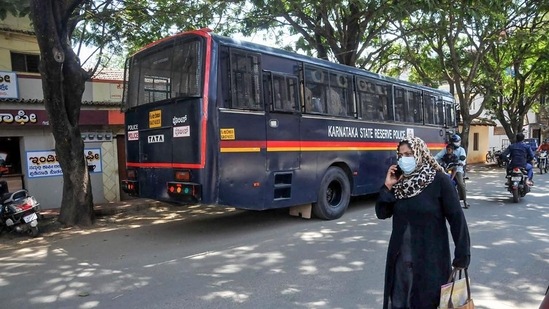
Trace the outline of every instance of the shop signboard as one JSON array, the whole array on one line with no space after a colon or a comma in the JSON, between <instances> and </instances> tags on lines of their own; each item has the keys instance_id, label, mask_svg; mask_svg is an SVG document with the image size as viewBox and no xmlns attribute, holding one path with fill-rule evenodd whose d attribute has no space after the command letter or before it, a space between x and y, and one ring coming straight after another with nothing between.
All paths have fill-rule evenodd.
<instances>
[{"instance_id":1,"label":"shop signboard","mask_svg":"<svg viewBox=\"0 0 549 309\"><path fill-rule=\"evenodd\" d=\"M17 76L15 72L0 71L0 99L19 99L18 91Z\"/></svg>"},{"instance_id":2,"label":"shop signboard","mask_svg":"<svg viewBox=\"0 0 549 309\"><path fill-rule=\"evenodd\" d=\"M49 126L50 124L46 110L22 109L9 110L7 109L0 109L0 126ZM79 125L105 125L109 124L109 111L105 110L81 110Z\"/></svg>"},{"instance_id":3,"label":"shop signboard","mask_svg":"<svg viewBox=\"0 0 549 309\"><path fill-rule=\"evenodd\" d=\"M34 178L56 176L61 176L62 172L54 150L42 150L40 151L30 151L26 152L27 168L27 177ZM89 172L92 173L102 173L102 165L101 148L88 148L83 150L86 158Z\"/></svg>"}]
</instances>

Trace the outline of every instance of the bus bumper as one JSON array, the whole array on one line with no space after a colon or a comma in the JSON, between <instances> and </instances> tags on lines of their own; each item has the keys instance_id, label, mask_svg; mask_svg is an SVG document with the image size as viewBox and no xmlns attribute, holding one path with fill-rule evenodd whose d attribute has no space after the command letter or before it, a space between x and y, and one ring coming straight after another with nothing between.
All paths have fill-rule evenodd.
<instances>
[{"instance_id":1,"label":"bus bumper","mask_svg":"<svg viewBox=\"0 0 549 309\"><path fill-rule=\"evenodd\" d=\"M167 190L169 197L179 201L188 202L199 202L201 199L201 185L196 183L186 182L167 182Z\"/></svg>"}]
</instances>

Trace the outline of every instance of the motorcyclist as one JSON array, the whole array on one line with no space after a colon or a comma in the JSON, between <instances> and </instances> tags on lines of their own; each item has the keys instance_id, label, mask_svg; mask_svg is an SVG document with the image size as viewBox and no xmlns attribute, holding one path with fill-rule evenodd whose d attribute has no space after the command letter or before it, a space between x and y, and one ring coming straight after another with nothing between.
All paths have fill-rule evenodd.
<instances>
[{"instance_id":1,"label":"motorcyclist","mask_svg":"<svg viewBox=\"0 0 549 309\"><path fill-rule=\"evenodd\" d=\"M465 184L464 179L464 166L466 163L466 153L465 149L461 145L461 137L457 134L453 134L450 139L450 141L454 147L454 153L458 158L459 163L456 169L455 176L457 183L458 191L460 199L463 201L463 207L467 209L471 206L467 201ZM447 152L446 148L435 155L436 160L441 160Z\"/></svg>"},{"instance_id":2,"label":"motorcyclist","mask_svg":"<svg viewBox=\"0 0 549 309\"><path fill-rule=\"evenodd\" d=\"M446 145L446 153L441 159L441 163L446 170L451 164L453 164L452 169L451 167L452 173L450 174L452 174L451 178L454 179L456 175L456 171L457 167L459 164L459 159L455 153L454 152L455 146L451 143Z\"/></svg>"},{"instance_id":3,"label":"motorcyclist","mask_svg":"<svg viewBox=\"0 0 549 309\"><path fill-rule=\"evenodd\" d=\"M523 142L525 137L523 133L517 133L516 136L516 142L508 146L508 148L502 153L502 157L506 157L509 156L510 162L508 166L508 170L516 167L525 168L527 172L528 181L530 186L534 185L533 180L533 167L532 162L534 159L534 154L531 148Z\"/></svg>"},{"instance_id":4,"label":"motorcyclist","mask_svg":"<svg viewBox=\"0 0 549 309\"><path fill-rule=\"evenodd\" d=\"M545 141L538 147L537 152L546 151L548 151L549 153L549 139L545 139Z\"/></svg>"}]
</instances>

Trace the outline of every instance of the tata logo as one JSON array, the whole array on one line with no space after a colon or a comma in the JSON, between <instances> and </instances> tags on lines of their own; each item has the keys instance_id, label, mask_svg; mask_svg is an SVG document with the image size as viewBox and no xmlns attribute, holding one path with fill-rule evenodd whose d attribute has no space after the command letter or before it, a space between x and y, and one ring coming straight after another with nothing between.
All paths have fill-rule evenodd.
<instances>
[{"instance_id":1,"label":"tata logo","mask_svg":"<svg viewBox=\"0 0 549 309\"><path fill-rule=\"evenodd\" d=\"M148 143L163 143L164 141L164 135L150 135L152 136L148 136Z\"/></svg>"},{"instance_id":2,"label":"tata logo","mask_svg":"<svg viewBox=\"0 0 549 309\"><path fill-rule=\"evenodd\" d=\"M173 122L172 120L174 126L178 124L184 124L187 120L187 115L186 115L182 117L178 117L174 116L173 118Z\"/></svg>"}]
</instances>

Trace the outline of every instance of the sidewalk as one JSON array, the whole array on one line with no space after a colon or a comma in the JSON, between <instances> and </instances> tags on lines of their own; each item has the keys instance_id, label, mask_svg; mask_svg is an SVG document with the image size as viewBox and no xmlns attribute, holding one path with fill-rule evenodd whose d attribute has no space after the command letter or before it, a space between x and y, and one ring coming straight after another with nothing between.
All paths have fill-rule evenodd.
<instances>
[{"instance_id":1,"label":"sidewalk","mask_svg":"<svg viewBox=\"0 0 549 309\"><path fill-rule=\"evenodd\" d=\"M96 216L108 216L120 213L126 212L143 210L162 203L154 200L141 198L135 198L133 199L116 202L112 202L97 204L96 203L94 207L94 211ZM54 217L59 215L60 208L54 208L50 209L44 209L40 210L40 214L46 217Z\"/></svg>"}]
</instances>

